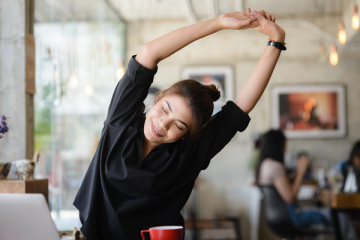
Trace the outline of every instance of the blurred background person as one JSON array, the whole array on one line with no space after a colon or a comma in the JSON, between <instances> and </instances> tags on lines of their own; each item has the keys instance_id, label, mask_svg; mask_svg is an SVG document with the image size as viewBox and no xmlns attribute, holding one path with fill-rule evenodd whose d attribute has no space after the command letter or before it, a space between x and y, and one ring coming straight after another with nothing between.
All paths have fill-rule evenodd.
<instances>
[{"instance_id":1,"label":"blurred background person","mask_svg":"<svg viewBox=\"0 0 360 240\"><path fill-rule=\"evenodd\" d=\"M353 172L357 175L360 170L360 140L358 140L353 146L352 148L348 159L341 162L337 164L336 168L338 169L343 177L343 184L342 188L344 188L344 184L345 186L347 175L348 177L349 169L352 167L355 171ZM359 176L356 177L359 178Z\"/></svg>"},{"instance_id":2,"label":"blurred background person","mask_svg":"<svg viewBox=\"0 0 360 240\"><path fill-rule=\"evenodd\" d=\"M256 181L257 185L274 185L279 194L287 205L287 208L294 225L300 228L305 228L316 225L332 226L332 221L330 215L330 210L326 208L316 208L309 210L301 209L296 205L297 196L300 186L309 164L309 158L304 154L300 154L296 163L296 174L292 183L287 175L284 160L284 155L286 147L286 136L279 130L270 130L262 136L260 157L256 169ZM357 239L355 230L350 218L345 213L339 213L339 217L341 225L340 227L344 239Z\"/></svg>"}]
</instances>

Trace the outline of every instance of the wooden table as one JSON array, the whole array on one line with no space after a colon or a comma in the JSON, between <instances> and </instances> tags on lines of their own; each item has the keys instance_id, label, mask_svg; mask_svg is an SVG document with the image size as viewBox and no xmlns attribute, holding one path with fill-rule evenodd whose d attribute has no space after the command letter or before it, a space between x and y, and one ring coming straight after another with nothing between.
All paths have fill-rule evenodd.
<instances>
[{"instance_id":1,"label":"wooden table","mask_svg":"<svg viewBox=\"0 0 360 240\"><path fill-rule=\"evenodd\" d=\"M351 215L355 215L356 218L360 218L360 193L342 193L344 192L337 193L333 193L329 190L323 190L320 197L321 201L326 205L331 206L331 214L333 221L336 240L341 240L341 233L339 223L338 214L341 210L341 212L351 213Z\"/></svg>"},{"instance_id":2,"label":"wooden table","mask_svg":"<svg viewBox=\"0 0 360 240\"><path fill-rule=\"evenodd\" d=\"M22 180L12 180L6 179L4 180L0 180L0 193L40 193L44 195L47 202L48 202L48 179L42 179Z\"/></svg>"}]
</instances>

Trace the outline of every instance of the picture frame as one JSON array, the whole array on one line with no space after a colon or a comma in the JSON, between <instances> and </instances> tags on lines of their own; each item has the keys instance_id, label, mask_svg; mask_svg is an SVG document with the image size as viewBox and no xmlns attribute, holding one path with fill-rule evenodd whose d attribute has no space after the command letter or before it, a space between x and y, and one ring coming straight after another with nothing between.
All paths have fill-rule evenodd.
<instances>
[{"instance_id":1,"label":"picture frame","mask_svg":"<svg viewBox=\"0 0 360 240\"><path fill-rule=\"evenodd\" d=\"M315 138L340 138L346 136L346 117L345 94L345 87L340 84L334 84L310 85L281 85L272 87L272 109L271 124L273 129L282 129L288 139Z\"/></svg>"},{"instance_id":2,"label":"picture frame","mask_svg":"<svg viewBox=\"0 0 360 240\"><path fill-rule=\"evenodd\" d=\"M231 66L223 66L214 65L210 66L188 66L183 68L181 79L193 79L198 81L204 84L213 84L217 86L221 94L220 98L214 104L214 109L213 114L214 114L221 110L221 107L226 104L227 100L234 100L234 87L233 70Z\"/></svg>"}]
</instances>

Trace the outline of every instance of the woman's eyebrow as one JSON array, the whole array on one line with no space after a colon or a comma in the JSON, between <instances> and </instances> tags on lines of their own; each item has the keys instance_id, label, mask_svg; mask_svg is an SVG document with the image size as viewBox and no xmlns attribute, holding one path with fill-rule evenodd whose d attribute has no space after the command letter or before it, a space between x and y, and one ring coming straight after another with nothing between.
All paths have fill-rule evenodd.
<instances>
[{"instance_id":1,"label":"woman's eyebrow","mask_svg":"<svg viewBox=\"0 0 360 240\"><path fill-rule=\"evenodd\" d=\"M185 125L186 128L188 128L188 125L182 121L178 119L177 118L178 121L184 125Z\"/></svg>"},{"instance_id":2,"label":"woman's eyebrow","mask_svg":"<svg viewBox=\"0 0 360 240\"><path fill-rule=\"evenodd\" d=\"M167 104L170 111L171 113L172 111L172 109L170 105L167 101L165 101Z\"/></svg>"},{"instance_id":3,"label":"woman's eyebrow","mask_svg":"<svg viewBox=\"0 0 360 240\"><path fill-rule=\"evenodd\" d=\"M181 123L187 128L188 128L188 125L184 122L179 119L176 119ZM165 101L167 104L170 111L171 113L172 111L172 109L170 105L167 101Z\"/></svg>"}]
</instances>

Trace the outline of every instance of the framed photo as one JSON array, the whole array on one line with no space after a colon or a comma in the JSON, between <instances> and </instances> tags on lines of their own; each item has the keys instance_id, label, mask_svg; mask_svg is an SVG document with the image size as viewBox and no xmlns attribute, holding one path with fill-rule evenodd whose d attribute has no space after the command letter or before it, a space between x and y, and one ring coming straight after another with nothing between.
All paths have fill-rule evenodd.
<instances>
[{"instance_id":1,"label":"framed photo","mask_svg":"<svg viewBox=\"0 0 360 240\"><path fill-rule=\"evenodd\" d=\"M336 84L332 85L299 85L275 86L272 90L272 127L276 129L281 128L288 138L329 138L344 137L346 134L345 96L345 90L343 85Z\"/></svg>"},{"instance_id":2,"label":"framed photo","mask_svg":"<svg viewBox=\"0 0 360 240\"><path fill-rule=\"evenodd\" d=\"M182 72L182 79L193 79L198 81L204 84L213 84L217 86L221 94L220 98L214 104L214 110L213 115L222 109L220 108L229 100L234 100L234 91L233 93L234 88L233 71L230 66L192 66L190 67L185 67Z\"/></svg>"}]
</instances>

